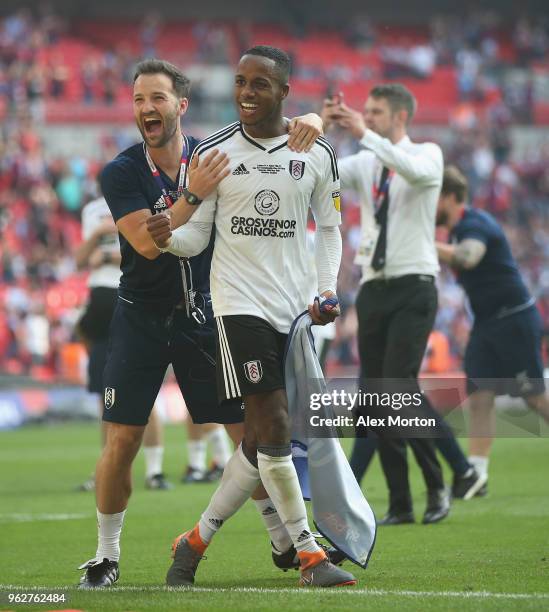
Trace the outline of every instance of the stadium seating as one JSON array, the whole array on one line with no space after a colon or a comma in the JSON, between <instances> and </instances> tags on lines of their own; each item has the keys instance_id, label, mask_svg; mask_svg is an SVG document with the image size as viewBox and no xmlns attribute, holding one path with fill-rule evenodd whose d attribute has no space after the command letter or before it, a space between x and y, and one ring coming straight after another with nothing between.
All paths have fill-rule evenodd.
<instances>
[{"instance_id":1,"label":"stadium seating","mask_svg":"<svg viewBox=\"0 0 549 612\"><path fill-rule=\"evenodd\" d=\"M190 119L196 134L231 114L230 92L200 86L200 80L230 69L244 49L255 44L271 44L288 50L294 58L291 113L317 107L325 94L342 90L349 105L360 109L371 86L387 78L386 49L406 50L435 43L427 26L374 25L365 43L353 46L348 32L339 29L312 27L302 33L277 24L203 21L161 21L154 41L154 24L144 43L144 21L78 19L52 36L37 37L39 44L31 49L24 44L24 37L7 44L0 34L0 53L6 62L21 61L21 78L17 70L7 71L7 86L0 87L0 118L8 128L0 134L0 144L6 153L0 172L0 258L4 280L0 286L0 370L13 374L31 373L43 380L56 376L70 376L64 346L75 342L74 325L87 296L85 275L75 274L72 254L80 240L79 207L93 196L97 170L124 145L109 129L108 137L98 136L99 157L61 159L42 147L38 126L73 125L75 135L80 125L128 125L132 120L131 83L134 65L147 45L149 52L168 59L190 71L196 84ZM528 60L528 73L524 75L524 58L516 44L512 29L489 32L497 48L498 78L491 69L481 74L480 89L464 99L455 48L423 79L409 71L397 77L415 93L420 104L414 124L444 131L444 157L461 165L473 185L474 205L486 208L511 225L513 247L524 248L536 226L536 242L544 244L549 233L542 220L547 204L546 174L549 152L528 133L518 151L513 151L508 129L519 121L549 126L548 64L538 55ZM351 194L345 194L343 233L345 248L339 290L350 306L358 280L357 271L352 265L360 209ZM450 340L451 368L458 367L469 326L461 298L454 298L440 306L438 328ZM36 363L25 347L26 315L41 306L51 326L50 352ZM340 321L340 332L328 361L330 370L356 369L357 358L352 317ZM549 322L549 295L543 273L546 260L526 253L521 260L545 321ZM529 92L527 86L516 100L517 88L512 80L511 101L502 76L506 70L538 84ZM80 200L72 207L63 201L59 186L65 177L77 184ZM33 70L38 65L44 85L31 97ZM445 294L455 294L455 282L450 276L439 279ZM347 154L354 146L341 135L334 134L335 144ZM454 42L463 50L467 48L466 33L461 31ZM202 109L214 108L207 119ZM486 159L493 167L486 173Z\"/></svg>"},{"instance_id":2,"label":"stadium seating","mask_svg":"<svg viewBox=\"0 0 549 612\"><path fill-rule=\"evenodd\" d=\"M346 42L340 30L313 29L303 37L297 37L278 25L251 25L249 35L249 45L267 43L287 49L296 59L296 73L292 81L294 92L301 97L315 100L325 95L328 88L332 91L344 90L350 104L361 105L372 83L384 78L381 50L393 46L410 49L415 45L429 45L430 36L427 28L406 26L377 27L375 44L367 50L356 49ZM102 88L101 78L95 85L94 104L83 104L82 65L93 59L99 64L105 63L105 55L121 53L126 57L139 58L142 52L141 24L134 22L91 21L87 20L74 23L69 34L62 36L56 44L42 49L39 60L44 69L61 60L65 63L68 73L64 97L47 101L46 112L48 121L83 122L118 121L128 113L128 82L120 74L117 79L113 103L101 104ZM412 84L420 105L417 121L421 123L444 123L448 118L448 110L460 102L455 65L436 67L430 76L424 80L412 79ZM201 38L205 34L198 23L188 22L170 23L162 24L155 46L157 56L173 60L183 66L193 63L208 61L208 52L203 52ZM236 25L208 24L208 28L213 31L218 27L225 35L225 62L230 65L237 59L239 40ZM516 59L516 52L509 31L498 31L494 35L498 45L498 60L504 64L512 64ZM482 99L475 102L481 111L502 97L497 85L487 82L484 87ZM534 118L537 123L548 123L547 102L540 101L535 103ZM410 79L398 78L406 84Z\"/></svg>"}]
</instances>

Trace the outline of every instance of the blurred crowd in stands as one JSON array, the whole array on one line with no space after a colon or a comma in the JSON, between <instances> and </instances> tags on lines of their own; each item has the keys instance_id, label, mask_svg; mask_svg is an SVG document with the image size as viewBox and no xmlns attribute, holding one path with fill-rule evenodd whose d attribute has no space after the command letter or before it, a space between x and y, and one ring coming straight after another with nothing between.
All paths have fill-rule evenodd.
<instances>
[{"instance_id":1,"label":"blurred crowd in stands","mask_svg":"<svg viewBox=\"0 0 549 612\"><path fill-rule=\"evenodd\" d=\"M80 208L97 194L96 177L103 164L128 144L115 139L113 132L103 138L100 158L54 157L48 155L36 127L44 120L43 101L68 96L71 75L66 57L55 53L55 46L70 28L64 20L44 8L38 15L24 9L0 20L0 371L17 374L29 373L48 379L61 373L63 347L74 340L74 326L86 297L85 275L77 274L73 254L80 239ZM520 157L514 154L510 132L513 125L532 122L533 84L528 75L548 58L549 42L547 24L539 20L519 19L506 33L494 14L481 12L470 18L434 18L427 35L419 31L416 40L390 39L368 19L358 20L341 36L346 46L367 58L374 48L381 59L381 74L371 70L367 61L349 67L336 62L327 73L295 56L295 74L303 79L324 77L328 88L333 82L342 87L361 70L365 78L393 79L414 78L420 83L429 78L436 66L453 66L459 94L453 107L448 109L450 134L443 144L446 161L456 163L470 179L472 203L493 213L504 225L515 254L549 329L549 143L524 149ZM112 103L119 94L119 84L129 85L137 58L158 55L162 21L151 13L137 26L139 48L107 48L80 64L79 89L82 103ZM352 262L359 235L359 205L353 194L345 194L343 236L345 250L338 289L344 308L328 366L356 366L357 358L355 342L356 324L352 306L359 282L359 270ZM440 304L436 327L448 344L449 368L458 370L471 321L462 294L449 270L443 270L439 278ZM253 41L252 26L242 23L230 32L226 26L197 23L191 26L195 62L225 64ZM340 133L329 134L341 155L353 153L356 145ZM319 108L319 96L289 109L288 113ZM503 74L504 67L524 76L512 81ZM497 84L500 95L491 98L487 92ZM200 92L195 92L192 105L201 105ZM484 100L488 103L481 109L470 104Z\"/></svg>"},{"instance_id":2,"label":"blurred crowd in stands","mask_svg":"<svg viewBox=\"0 0 549 612\"><path fill-rule=\"evenodd\" d=\"M546 64L549 48L549 21L534 17L521 17L512 25L502 23L498 12L485 10L459 16L434 16L426 27L381 26L364 17L353 19L345 31L308 29L302 24L288 27L257 25L244 21L233 24L215 22L171 23L153 12L144 16L141 23L68 22L41 5L37 14L24 8L0 21L0 117L5 116L9 108L26 103L37 117L42 117L44 101L68 100L81 103L113 105L126 97L137 59L158 55L188 64L231 66L243 50L262 39L284 47L292 54L294 62L293 80L327 89L373 80L413 78L423 82L448 80L444 67L452 67L459 99L463 102L481 103L501 100L516 121L532 122L535 96L549 97L544 84L537 87L533 75ZM195 95L200 96L201 83L197 79ZM454 85L446 82L446 90Z\"/></svg>"}]
</instances>

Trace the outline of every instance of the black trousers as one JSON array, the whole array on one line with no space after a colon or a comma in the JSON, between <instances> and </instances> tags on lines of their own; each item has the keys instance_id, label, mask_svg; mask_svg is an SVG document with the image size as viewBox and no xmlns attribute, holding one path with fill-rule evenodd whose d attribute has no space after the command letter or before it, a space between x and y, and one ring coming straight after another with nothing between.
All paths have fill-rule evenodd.
<instances>
[{"instance_id":1,"label":"black trousers","mask_svg":"<svg viewBox=\"0 0 549 612\"><path fill-rule=\"evenodd\" d=\"M377 389L382 381L386 381L382 390L389 392L401 391L419 392L417 378L437 309L437 291L432 278L419 275L407 275L393 279L369 281L363 284L357 297L356 306L358 321L358 338L361 367L361 388ZM382 427L374 429L380 438L379 445L380 458L390 495L389 511L395 513L409 512L413 509L408 476L407 444L409 444L421 469L428 491L444 488L441 466L436 456L434 440L428 437L404 437L407 432ZM428 417L427 411L420 406L414 408L413 415ZM365 407L362 414L376 415L376 410ZM391 409L384 408L384 415L390 413Z\"/></svg>"}]
</instances>

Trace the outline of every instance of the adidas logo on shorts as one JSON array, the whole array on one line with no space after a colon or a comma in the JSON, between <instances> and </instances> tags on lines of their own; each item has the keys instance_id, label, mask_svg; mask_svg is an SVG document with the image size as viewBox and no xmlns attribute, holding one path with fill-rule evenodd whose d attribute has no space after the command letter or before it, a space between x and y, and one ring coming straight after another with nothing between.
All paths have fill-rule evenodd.
<instances>
[{"instance_id":1,"label":"adidas logo on shorts","mask_svg":"<svg viewBox=\"0 0 549 612\"><path fill-rule=\"evenodd\" d=\"M247 169L243 163L242 163L231 173L234 175L247 175L251 173L247 170Z\"/></svg>"}]
</instances>

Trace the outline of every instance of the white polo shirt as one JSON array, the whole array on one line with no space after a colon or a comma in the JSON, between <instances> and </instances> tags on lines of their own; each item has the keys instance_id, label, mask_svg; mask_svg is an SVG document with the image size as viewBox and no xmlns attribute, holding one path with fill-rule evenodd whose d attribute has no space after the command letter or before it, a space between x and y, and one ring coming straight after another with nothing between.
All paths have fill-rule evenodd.
<instances>
[{"instance_id":1,"label":"white polo shirt","mask_svg":"<svg viewBox=\"0 0 549 612\"><path fill-rule=\"evenodd\" d=\"M443 168L443 158L441 148L434 143L413 143L407 135L396 144L367 129L360 143L365 149L356 154L339 160L339 170L342 188L355 190L359 194L361 202L361 239L355 262L362 266L362 282L378 278L398 277L409 274L437 275L439 266L435 243L436 210L442 182ZM386 263L383 269L377 272L370 265L379 231L375 220L374 193L379 184L383 165L394 171L389 187Z\"/></svg>"},{"instance_id":2,"label":"white polo shirt","mask_svg":"<svg viewBox=\"0 0 549 612\"><path fill-rule=\"evenodd\" d=\"M82 234L83 240L88 240L99 225L107 218L113 218L105 198L101 197L86 204L82 210ZM91 271L87 281L90 288L98 287L118 288L121 274L121 271L118 265L108 264L104 264ZM107 253L120 253L120 246L118 234L115 230L112 234L107 234L102 236L99 246L101 250Z\"/></svg>"}]
</instances>

